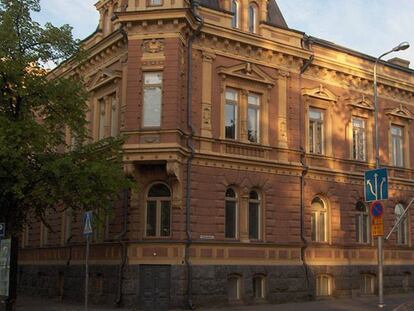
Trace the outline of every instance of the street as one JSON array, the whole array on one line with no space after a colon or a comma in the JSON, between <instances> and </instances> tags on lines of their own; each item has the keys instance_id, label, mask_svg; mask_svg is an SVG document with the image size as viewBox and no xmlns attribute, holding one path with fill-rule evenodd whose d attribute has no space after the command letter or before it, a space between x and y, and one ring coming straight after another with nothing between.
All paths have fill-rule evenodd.
<instances>
[{"instance_id":1,"label":"street","mask_svg":"<svg viewBox=\"0 0 414 311\"><path fill-rule=\"evenodd\" d=\"M307 302L282 304L280 305L271 305L267 304L250 306L241 306L210 308L200 308L199 311L218 311L222 310L237 311L362 311L380 310L391 311L414 311L414 294L409 294L390 295L385 297L386 307L382 309L377 308L377 296L363 297L359 297L343 299L336 299ZM64 303L57 300L27 297L19 297L17 311L84 311L84 305L73 303ZM134 311L139 309L119 309L111 307L90 307L88 311Z\"/></svg>"}]
</instances>

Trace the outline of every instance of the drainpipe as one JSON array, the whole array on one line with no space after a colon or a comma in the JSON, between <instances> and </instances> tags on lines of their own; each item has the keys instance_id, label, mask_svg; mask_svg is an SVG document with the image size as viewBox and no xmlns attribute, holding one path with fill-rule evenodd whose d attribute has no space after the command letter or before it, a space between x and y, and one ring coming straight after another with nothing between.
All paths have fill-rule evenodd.
<instances>
[{"instance_id":1,"label":"drainpipe","mask_svg":"<svg viewBox=\"0 0 414 311\"><path fill-rule=\"evenodd\" d=\"M190 153L187 163L186 186L186 233L187 237L185 247L185 263L187 267L187 307L190 311L195 309L192 299L192 268L190 258L189 249L192 243L191 224L191 183L192 161L194 159L195 151L193 142L193 138L195 131L192 122L192 89L193 85L192 76L192 47L194 41L200 32L204 23L202 18L198 13L198 8L200 4L199 0L192 0L190 9L198 23L198 27L190 36L188 41L187 80L187 125L190 131L187 143Z\"/></svg>"},{"instance_id":2,"label":"drainpipe","mask_svg":"<svg viewBox=\"0 0 414 311\"><path fill-rule=\"evenodd\" d=\"M118 275L118 286L117 299L115 302L115 307L120 307L122 302L122 296L124 269L126 263L127 257L127 244L124 238L126 235L128 227L128 223L129 193L129 189L125 189L123 195L123 229L121 233L117 236L118 242L121 246L122 251L121 252L121 262L119 266Z\"/></svg>"},{"instance_id":3,"label":"drainpipe","mask_svg":"<svg viewBox=\"0 0 414 311\"><path fill-rule=\"evenodd\" d=\"M313 296L311 289L309 275L309 267L306 261L306 250L309 244L305 236L304 228L305 222L305 178L308 172L308 167L306 161L305 143L303 138L305 133L304 134L303 109L303 103L302 96L299 92L300 112L300 133L301 141L300 139L301 161L302 166L301 183L300 190L301 222L300 226L301 238L303 245L301 248L301 256L306 279L306 285L309 298ZM309 67L314 59L314 55L311 55L309 59L305 62L301 68L300 72L299 83L299 90L303 89L302 88L302 76ZM309 37L305 35L304 39L302 41L302 48L310 50L310 42Z\"/></svg>"}]
</instances>

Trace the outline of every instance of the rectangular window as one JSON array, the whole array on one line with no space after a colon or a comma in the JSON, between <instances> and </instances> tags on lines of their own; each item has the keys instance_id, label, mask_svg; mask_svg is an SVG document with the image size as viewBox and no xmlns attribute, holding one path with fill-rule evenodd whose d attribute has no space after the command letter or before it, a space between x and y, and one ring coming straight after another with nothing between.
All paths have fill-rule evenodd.
<instances>
[{"instance_id":1,"label":"rectangular window","mask_svg":"<svg viewBox=\"0 0 414 311\"><path fill-rule=\"evenodd\" d=\"M251 202L249 204L249 239L259 239L259 203Z\"/></svg>"},{"instance_id":2,"label":"rectangular window","mask_svg":"<svg viewBox=\"0 0 414 311\"><path fill-rule=\"evenodd\" d=\"M106 104L104 99L99 99L98 104L99 122L99 126L98 139L100 140L104 138L105 138L106 120Z\"/></svg>"},{"instance_id":3,"label":"rectangular window","mask_svg":"<svg viewBox=\"0 0 414 311\"><path fill-rule=\"evenodd\" d=\"M162 73L158 72L150 72L144 73L143 100L143 127L161 127L161 118L162 96Z\"/></svg>"},{"instance_id":4,"label":"rectangular window","mask_svg":"<svg viewBox=\"0 0 414 311\"><path fill-rule=\"evenodd\" d=\"M228 89L230 90L226 90L225 97L225 138L230 139L236 139L237 137L237 127L238 99L238 95L237 91Z\"/></svg>"},{"instance_id":5,"label":"rectangular window","mask_svg":"<svg viewBox=\"0 0 414 311\"><path fill-rule=\"evenodd\" d=\"M253 94L249 94L248 97L248 140L251 142L258 143L259 141L260 116L260 97L257 95Z\"/></svg>"},{"instance_id":6,"label":"rectangular window","mask_svg":"<svg viewBox=\"0 0 414 311\"><path fill-rule=\"evenodd\" d=\"M119 107L117 99L116 94L113 94L111 97L111 137L115 137L118 136L119 132L118 125L118 121L119 115L118 110L119 112L118 105Z\"/></svg>"},{"instance_id":7,"label":"rectangular window","mask_svg":"<svg viewBox=\"0 0 414 311\"><path fill-rule=\"evenodd\" d=\"M309 152L315 154L323 154L324 152L323 144L324 136L324 111L313 108L309 108Z\"/></svg>"},{"instance_id":8,"label":"rectangular window","mask_svg":"<svg viewBox=\"0 0 414 311\"><path fill-rule=\"evenodd\" d=\"M370 239L370 219L368 214L366 213L356 213L355 219L356 223L356 241L359 243L369 243Z\"/></svg>"},{"instance_id":9,"label":"rectangular window","mask_svg":"<svg viewBox=\"0 0 414 311\"><path fill-rule=\"evenodd\" d=\"M366 159L366 141L365 124L365 120L360 118L354 118L356 117L352 118L353 141L353 158L354 160L365 161Z\"/></svg>"},{"instance_id":10,"label":"rectangular window","mask_svg":"<svg viewBox=\"0 0 414 311\"><path fill-rule=\"evenodd\" d=\"M170 236L170 218L171 220L170 212L171 210L170 201L161 201L161 230L160 235L163 236Z\"/></svg>"},{"instance_id":11,"label":"rectangular window","mask_svg":"<svg viewBox=\"0 0 414 311\"><path fill-rule=\"evenodd\" d=\"M147 216L146 235L149 236L156 236L157 214L156 216L157 206L156 201L147 201Z\"/></svg>"},{"instance_id":12,"label":"rectangular window","mask_svg":"<svg viewBox=\"0 0 414 311\"><path fill-rule=\"evenodd\" d=\"M159 6L163 5L163 0L147 0L147 6Z\"/></svg>"},{"instance_id":13,"label":"rectangular window","mask_svg":"<svg viewBox=\"0 0 414 311\"><path fill-rule=\"evenodd\" d=\"M225 237L228 238L236 238L236 202L230 201L226 201L225 210L225 218L226 222L225 225Z\"/></svg>"},{"instance_id":14,"label":"rectangular window","mask_svg":"<svg viewBox=\"0 0 414 311\"><path fill-rule=\"evenodd\" d=\"M391 128L392 150L392 162L393 166L396 166L401 167L404 165L403 156L403 127L394 125L392 125Z\"/></svg>"}]
</instances>

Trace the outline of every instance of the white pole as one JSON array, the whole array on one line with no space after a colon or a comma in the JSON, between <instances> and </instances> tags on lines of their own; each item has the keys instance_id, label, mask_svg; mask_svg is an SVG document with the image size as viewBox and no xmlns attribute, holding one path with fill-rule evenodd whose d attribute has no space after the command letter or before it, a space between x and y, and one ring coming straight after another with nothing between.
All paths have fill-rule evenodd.
<instances>
[{"instance_id":1,"label":"white pole","mask_svg":"<svg viewBox=\"0 0 414 311\"><path fill-rule=\"evenodd\" d=\"M87 234L86 239L86 245L85 264L85 311L88 311L88 299L89 281L89 267L88 263L90 247L90 236L91 235Z\"/></svg>"}]
</instances>

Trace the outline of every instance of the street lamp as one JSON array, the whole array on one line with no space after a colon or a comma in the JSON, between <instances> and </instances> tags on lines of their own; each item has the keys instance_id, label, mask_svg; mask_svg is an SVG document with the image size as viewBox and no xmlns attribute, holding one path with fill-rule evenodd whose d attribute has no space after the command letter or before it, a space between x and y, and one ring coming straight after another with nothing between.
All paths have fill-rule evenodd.
<instances>
[{"instance_id":1,"label":"street lamp","mask_svg":"<svg viewBox=\"0 0 414 311\"><path fill-rule=\"evenodd\" d=\"M375 126L375 134L376 156L376 166L377 170L380 166L379 149L378 117L378 100L377 77L377 66L381 58L391 53L399 51L408 49L411 45L407 42L402 42L391 50L383 54L376 59L374 67L374 92ZM383 237L378 235L378 279L379 301L379 307L381 308L385 306L383 296L383 260L384 262L383 253Z\"/></svg>"}]
</instances>

